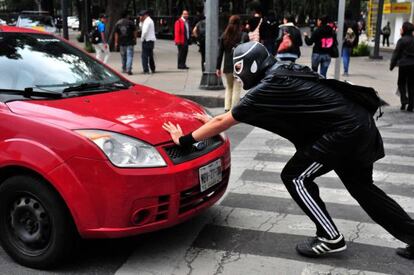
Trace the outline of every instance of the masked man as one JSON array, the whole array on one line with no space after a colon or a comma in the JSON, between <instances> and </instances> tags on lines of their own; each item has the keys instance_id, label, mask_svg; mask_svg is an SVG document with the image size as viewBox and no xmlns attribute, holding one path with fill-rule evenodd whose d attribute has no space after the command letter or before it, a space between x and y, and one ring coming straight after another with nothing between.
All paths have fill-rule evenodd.
<instances>
[{"instance_id":1,"label":"masked man","mask_svg":"<svg viewBox=\"0 0 414 275\"><path fill-rule=\"evenodd\" d=\"M259 127L284 137L294 144L297 151L284 168L281 174L282 180L292 197L316 226L316 236L297 244L296 249L301 255L309 257L319 257L326 254L344 251L347 247L343 236L338 229L327 211L324 202L320 199L318 186L314 182L315 178L334 170L348 190L370 217L398 239L408 244L407 248L399 248L396 253L407 258L414 258L414 222L400 206L373 183L373 163L384 156L382 139L371 115L364 107L351 101L322 81L297 77L280 73L285 67L275 60L259 42L249 42L238 46L233 52L234 75L242 81L244 89L251 89L231 112L215 117L193 132L184 135L180 127L169 122L162 127L170 133L174 142L182 146L189 146L198 141L214 136L240 122Z\"/></svg>"}]
</instances>

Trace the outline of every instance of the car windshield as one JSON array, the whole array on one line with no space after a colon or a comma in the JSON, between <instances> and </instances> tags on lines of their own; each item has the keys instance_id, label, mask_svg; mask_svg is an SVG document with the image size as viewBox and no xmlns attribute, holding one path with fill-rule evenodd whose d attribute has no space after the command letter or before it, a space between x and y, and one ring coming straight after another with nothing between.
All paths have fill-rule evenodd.
<instances>
[{"instance_id":1,"label":"car windshield","mask_svg":"<svg viewBox=\"0 0 414 275\"><path fill-rule=\"evenodd\" d=\"M19 27L29 27L48 26L53 27L53 21L51 16L37 15L20 15L19 18Z\"/></svg>"},{"instance_id":2,"label":"car windshield","mask_svg":"<svg viewBox=\"0 0 414 275\"><path fill-rule=\"evenodd\" d=\"M66 88L83 84L98 83L104 85L112 84L123 81L113 72L95 60L86 53L74 47L51 35L44 34L22 33L12 33L0 32L0 89L21 90L29 87L42 89L48 91L62 93Z\"/></svg>"}]
</instances>

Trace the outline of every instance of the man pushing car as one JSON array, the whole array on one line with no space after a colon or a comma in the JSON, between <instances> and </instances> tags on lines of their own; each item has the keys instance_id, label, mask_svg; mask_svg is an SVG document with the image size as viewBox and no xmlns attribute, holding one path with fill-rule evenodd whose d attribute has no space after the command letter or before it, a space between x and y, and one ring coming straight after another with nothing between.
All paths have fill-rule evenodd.
<instances>
[{"instance_id":1,"label":"man pushing car","mask_svg":"<svg viewBox=\"0 0 414 275\"><path fill-rule=\"evenodd\" d=\"M241 122L265 129L286 138L294 144L296 152L283 169L281 176L283 182L292 197L316 226L316 236L297 244L296 249L302 256L317 257L346 250L346 244L343 236L333 221L319 195L319 190L313 179L334 170L350 193L373 220L398 239L408 244L406 248L397 248L397 254L410 259L414 259L414 220L391 198L373 184L373 163L384 156L384 150L382 140L372 115L363 105L352 100L324 79L306 67L278 62L267 51L264 46L256 42L249 42L238 46L233 52L234 74L243 84L244 89L250 89L237 106L230 112L218 116L208 121L204 125L192 132L184 135L179 125L168 122L163 125L164 129L170 133L174 142L184 147L218 134Z\"/></svg>"}]
</instances>

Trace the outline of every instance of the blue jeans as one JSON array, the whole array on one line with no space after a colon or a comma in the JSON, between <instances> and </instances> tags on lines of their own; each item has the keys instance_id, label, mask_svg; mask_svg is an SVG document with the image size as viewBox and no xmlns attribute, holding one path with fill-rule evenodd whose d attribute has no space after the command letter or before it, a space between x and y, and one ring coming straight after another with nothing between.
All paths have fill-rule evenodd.
<instances>
[{"instance_id":1,"label":"blue jeans","mask_svg":"<svg viewBox=\"0 0 414 275\"><path fill-rule=\"evenodd\" d=\"M120 51L122 62L122 71L125 72L130 72L132 71L132 67L134 52L134 46L132 45L128 46L120 46Z\"/></svg>"},{"instance_id":2,"label":"blue jeans","mask_svg":"<svg viewBox=\"0 0 414 275\"><path fill-rule=\"evenodd\" d=\"M329 54L325 54L313 53L312 56L312 70L316 72L318 71L318 68L320 64L320 74L326 78L327 71L331 61L331 58Z\"/></svg>"},{"instance_id":3,"label":"blue jeans","mask_svg":"<svg viewBox=\"0 0 414 275\"><path fill-rule=\"evenodd\" d=\"M142 55L141 53L143 71L145 72L149 72L149 66L151 70L153 72L155 72L155 64L153 56L154 45L154 41L143 41L142 44Z\"/></svg>"},{"instance_id":4,"label":"blue jeans","mask_svg":"<svg viewBox=\"0 0 414 275\"><path fill-rule=\"evenodd\" d=\"M343 47L342 50L342 56L344 69L344 73L346 73L347 74L349 69L350 57L352 48L347 47Z\"/></svg>"}]
</instances>

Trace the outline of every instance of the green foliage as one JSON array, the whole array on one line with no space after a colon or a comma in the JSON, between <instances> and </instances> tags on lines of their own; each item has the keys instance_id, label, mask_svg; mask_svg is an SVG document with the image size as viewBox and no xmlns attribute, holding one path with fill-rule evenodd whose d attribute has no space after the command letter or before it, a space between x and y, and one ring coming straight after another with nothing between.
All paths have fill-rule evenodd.
<instances>
[{"instance_id":1,"label":"green foliage","mask_svg":"<svg viewBox=\"0 0 414 275\"><path fill-rule=\"evenodd\" d=\"M352 56L369 56L370 54L370 49L367 43L360 43L357 47L353 48L352 52Z\"/></svg>"}]
</instances>

